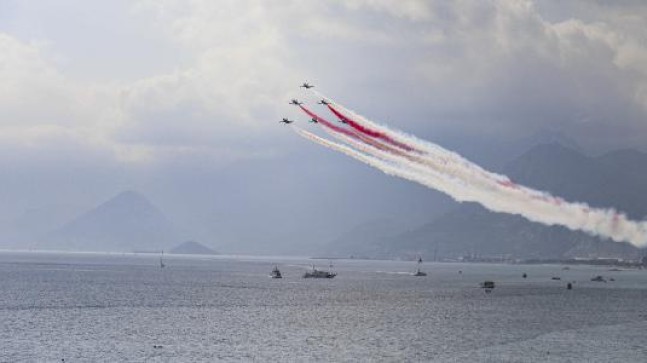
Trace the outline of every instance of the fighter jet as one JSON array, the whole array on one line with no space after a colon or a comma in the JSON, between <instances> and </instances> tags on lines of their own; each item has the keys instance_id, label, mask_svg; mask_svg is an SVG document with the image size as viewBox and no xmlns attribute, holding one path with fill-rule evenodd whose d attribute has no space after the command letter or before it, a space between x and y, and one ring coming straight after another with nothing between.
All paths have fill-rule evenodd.
<instances>
[{"instance_id":1,"label":"fighter jet","mask_svg":"<svg viewBox=\"0 0 647 363\"><path fill-rule=\"evenodd\" d=\"M331 103L329 102L324 99L323 99L319 101L318 104L324 105L328 105Z\"/></svg>"},{"instance_id":2,"label":"fighter jet","mask_svg":"<svg viewBox=\"0 0 647 363\"><path fill-rule=\"evenodd\" d=\"M309 89L314 87L315 86L310 84L306 82L304 83L300 86L302 88Z\"/></svg>"},{"instance_id":3,"label":"fighter jet","mask_svg":"<svg viewBox=\"0 0 647 363\"><path fill-rule=\"evenodd\" d=\"M284 118L279 122L287 124L290 124L295 121L293 121L286 118Z\"/></svg>"},{"instance_id":4,"label":"fighter jet","mask_svg":"<svg viewBox=\"0 0 647 363\"><path fill-rule=\"evenodd\" d=\"M313 117L310 121L309 119L309 122L314 123L318 123L317 119Z\"/></svg>"},{"instance_id":5,"label":"fighter jet","mask_svg":"<svg viewBox=\"0 0 647 363\"><path fill-rule=\"evenodd\" d=\"M299 100L293 99L292 99L290 103L290 104L294 105L298 105L297 106L302 104L302 102L297 101Z\"/></svg>"}]
</instances>

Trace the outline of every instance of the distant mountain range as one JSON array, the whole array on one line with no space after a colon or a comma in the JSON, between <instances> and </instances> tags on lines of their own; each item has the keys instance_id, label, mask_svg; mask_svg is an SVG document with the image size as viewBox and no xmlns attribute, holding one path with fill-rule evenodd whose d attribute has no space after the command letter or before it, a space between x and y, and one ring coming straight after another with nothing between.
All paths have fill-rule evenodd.
<instances>
[{"instance_id":1,"label":"distant mountain range","mask_svg":"<svg viewBox=\"0 0 647 363\"><path fill-rule=\"evenodd\" d=\"M47 242L46 248L55 249L90 251L140 251L145 250L158 251L174 245L178 240L178 234L173 224L167 217L144 196L134 191L126 191L121 193L91 210L86 212L67 223L47 236L41 238Z\"/></svg>"},{"instance_id":2,"label":"distant mountain range","mask_svg":"<svg viewBox=\"0 0 647 363\"><path fill-rule=\"evenodd\" d=\"M157 252L168 251L179 254L217 254L217 252L206 246L194 241L188 241L178 245L183 233L179 231L166 215L143 195L135 191L124 191L80 215L73 217L66 213L51 219L51 211L43 209L28 210L2 231L0 241L2 248L34 249L80 251L133 252Z\"/></svg>"},{"instance_id":3,"label":"distant mountain range","mask_svg":"<svg viewBox=\"0 0 647 363\"><path fill-rule=\"evenodd\" d=\"M398 223L392 219L382 218L380 219L371 220L359 225L345 233L324 247L320 252L321 256L338 257L346 257L350 255L361 258L381 255L385 252L383 246L375 242L385 240L390 237L394 237L402 233L404 229L401 223Z\"/></svg>"},{"instance_id":4,"label":"distant mountain range","mask_svg":"<svg viewBox=\"0 0 647 363\"><path fill-rule=\"evenodd\" d=\"M529 221L519 216L491 212L474 203L465 203L454 210L416 229L396 234L392 231L381 236L372 235L368 232L358 235L357 230L348 232L331 244L337 255L367 255L374 257L416 256L420 254L428 258L455 258L467 255L522 258L623 257L627 258L640 256L643 252L630 245L593 237L581 232L575 232L559 226L547 226ZM517 183L548 192L567 200L585 202L596 207L612 207L627 213L631 218L641 219L647 216L647 154L632 150L615 151L598 157L588 157L577 151L557 143L538 145L507 165L503 172Z\"/></svg>"},{"instance_id":5,"label":"distant mountain range","mask_svg":"<svg viewBox=\"0 0 647 363\"><path fill-rule=\"evenodd\" d=\"M218 254L216 251L198 242L194 241L187 241L171 249L169 252L173 254L190 254L209 255L213 255Z\"/></svg>"},{"instance_id":6,"label":"distant mountain range","mask_svg":"<svg viewBox=\"0 0 647 363\"><path fill-rule=\"evenodd\" d=\"M424 261L439 258L455 258L467 255L549 259L579 257L639 257L643 252L625 243L618 243L594 237L557 226L547 226L530 222L519 216L489 212L475 203L465 203L438 217L430 217L429 223L406 230L405 221L393 219L374 219L359 225L343 234L316 253L327 256L382 257L386 258L423 256ZM167 251L186 237L164 213L139 192L125 191L74 218L70 216L78 210L71 207L52 215L55 209L47 208L28 210L17 218L0 226L0 242L3 248L25 248L90 251ZM647 154L632 150L614 151L598 157L586 156L581 152L557 143L550 143L534 147L507 165L502 172L519 184L546 191L570 201L585 202L595 207L613 207L628 214L633 219L644 219L647 214ZM213 253L193 244L188 244L178 249L176 253ZM287 224L281 224L288 236L291 227Z\"/></svg>"}]
</instances>

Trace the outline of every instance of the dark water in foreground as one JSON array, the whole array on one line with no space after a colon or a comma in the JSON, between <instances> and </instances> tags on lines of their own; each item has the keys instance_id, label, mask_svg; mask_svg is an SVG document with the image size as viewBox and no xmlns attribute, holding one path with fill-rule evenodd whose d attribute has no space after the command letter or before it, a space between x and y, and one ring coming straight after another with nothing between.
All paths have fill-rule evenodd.
<instances>
[{"instance_id":1,"label":"dark water in foreground","mask_svg":"<svg viewBox=\"0 0 647 363\"><path fill-rule=\"evenodd\" d=\"M217 258L166 256L166 269L160 269L158 256L128 255L17 253L0 252L0 361L111 361L301 361L522 361L647 362L647 271L611 271L602 267L573 266L569 271L555 265L537 266L458 264L424 264L428 277L413 277L407 274L416 266L411 262L343 260L334 262L339 275L333 280L301 279L301 275L312 261L304 259L223 257ZM495 280L498 286L489 295L476 286L485 279ZM279 281L267 277L274 263L278 263L285 277ZM595 274L614 278L615 282L603 283L589 281ZM567 281L575 281L573 291L565 287ZM521 279L522 272L528 272L528 279ZM561 282L549 279L559 275ZM326 266L328 261L314 261Z\"/></svg>"}]
</instances>

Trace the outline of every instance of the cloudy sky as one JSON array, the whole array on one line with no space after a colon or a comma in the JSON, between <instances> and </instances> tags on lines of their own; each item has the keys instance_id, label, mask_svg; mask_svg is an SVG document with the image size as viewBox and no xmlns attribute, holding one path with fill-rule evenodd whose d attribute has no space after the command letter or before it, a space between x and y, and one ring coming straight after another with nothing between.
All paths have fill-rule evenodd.
<instances>
[{"instance_id":1,"label":"cloudy sky","mask_svg":"<svg viewBox=\"0 0 647 363\"><path fill-rule=\"evenodd\" d=\"M397 218L419 224L452 205L449 200L433 192L395 180L300 139L277 121L286 116L302 121L307 120L286 103L293 96L315 103L298 85L307 79L328 95L367 116L441 144L496 169L547 134L575 142L585 152L596 154L623 147L647 151L647 7L640 1L459 1L401 0L289 1L246 0L216 1L142 0L88 1L0 0L0 225L9 225L26 212L37 210L48 225L55 225L125 189L135 189L146 195L191 236L213 245L265 246L282 242L320 244L354 225L375 218Z\"/></svg>"}]
</instances>

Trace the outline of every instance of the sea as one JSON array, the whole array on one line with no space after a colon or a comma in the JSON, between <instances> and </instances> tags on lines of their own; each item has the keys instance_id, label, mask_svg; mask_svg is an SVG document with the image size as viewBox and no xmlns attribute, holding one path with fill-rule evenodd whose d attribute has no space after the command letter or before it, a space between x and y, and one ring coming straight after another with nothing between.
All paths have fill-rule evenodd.
<instances>
[{"instance_id":1,"label":"sea","mask_svg":"<svg viewBox=\"0 0 647 363\"><path fill-rule=\"evenodd\" d=\"M163 255L164 268L160 267L160 255L0 251L0 362L327 362L647 362L647 270L617 269L601 266L423 263L421 268L428 276L415 277L416 261L377 261L349 259L331 261L337 276L332 279L305 279L301 277L313 264L322 269L329 269L329 260L286 257ZM285 278L273 280L268 276L276 264ZM495 288L488 292L479 285L486 280L495 281ZM606 282L590 281L600 274Z\"/></svg>"}]
</instances>

